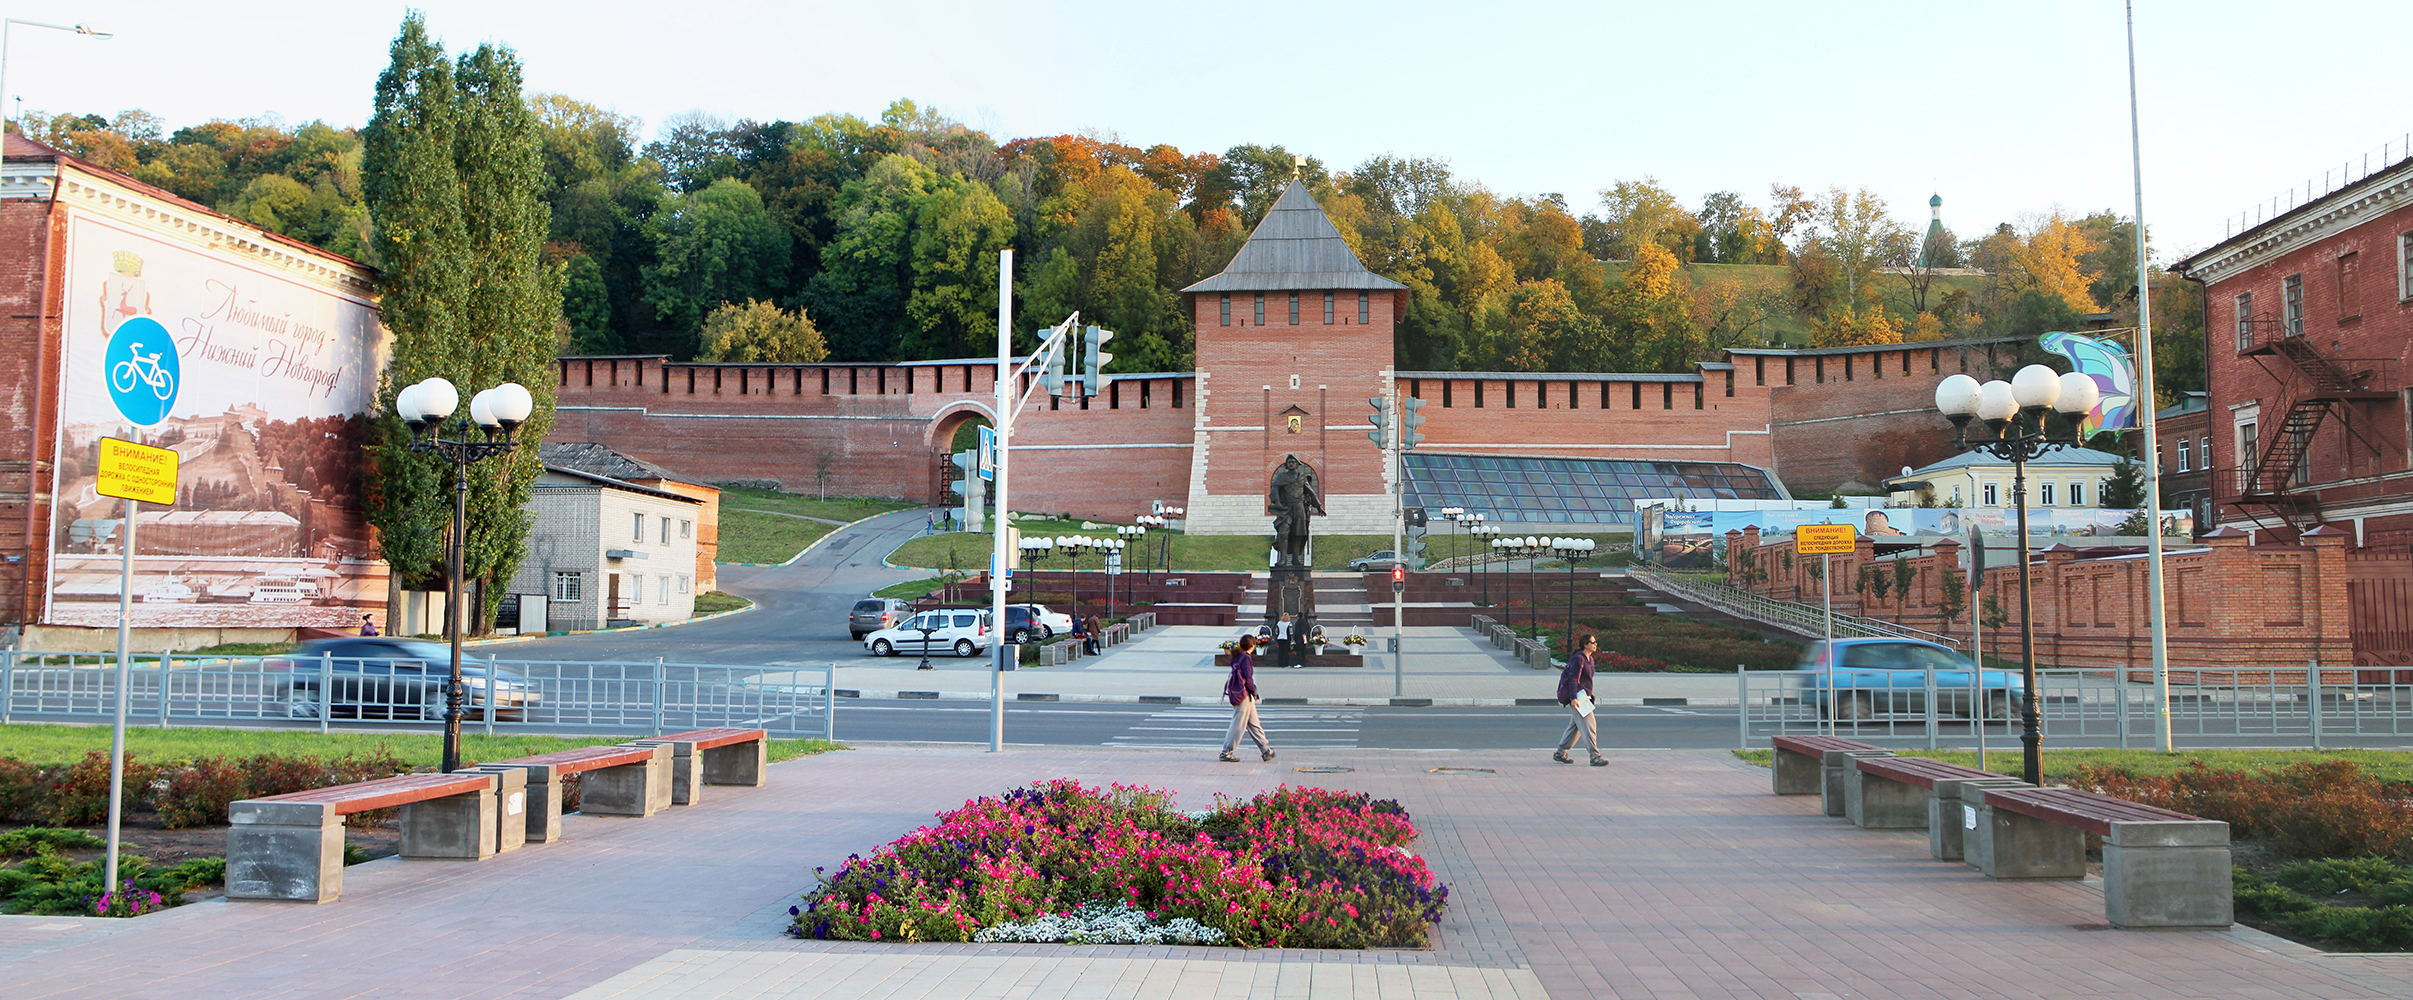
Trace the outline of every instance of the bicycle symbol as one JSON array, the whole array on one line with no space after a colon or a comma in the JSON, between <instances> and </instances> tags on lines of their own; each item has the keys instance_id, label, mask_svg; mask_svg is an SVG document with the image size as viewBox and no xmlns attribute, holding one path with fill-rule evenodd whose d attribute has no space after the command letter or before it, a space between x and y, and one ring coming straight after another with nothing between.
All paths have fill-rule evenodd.
<instances>
[{"instance_id":1,"label":"bicycle symbol","mask_svg":"<svg viewBox=\"0 0 2413 1000\"><path fill-rule=\"evenodd\" d=\"M138 382L149 385L155 396L163 402L175 399L176 385L174 374L162 368L159 363L161 352L154 352L146 355L139 350L143 345L139 342L133 342L129 344L129 359L121 361L111 369L111 386L119 393L131 392Z\"/></svg>"}]
</instances>

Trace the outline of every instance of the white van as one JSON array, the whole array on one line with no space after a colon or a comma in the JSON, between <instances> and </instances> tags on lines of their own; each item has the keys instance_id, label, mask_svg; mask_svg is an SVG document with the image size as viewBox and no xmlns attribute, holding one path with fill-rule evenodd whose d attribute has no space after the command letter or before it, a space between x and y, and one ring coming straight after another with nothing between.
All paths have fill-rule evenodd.
<instances>
[{"instance_id":1,"label":"white van","mask_svg":"<svg viewBox=\"0 0 2413 1000\"><path fill-rule=\"evenodd\" d=\"M989 611L980 609L939 609L916 614L897 625L871 632L865 638L865 648L875 656L890 656L902 653L932 654L950 651L960 657L971 657L989 648L994 642L993 632L988 626Z\"/></svg>"}]
</instances>

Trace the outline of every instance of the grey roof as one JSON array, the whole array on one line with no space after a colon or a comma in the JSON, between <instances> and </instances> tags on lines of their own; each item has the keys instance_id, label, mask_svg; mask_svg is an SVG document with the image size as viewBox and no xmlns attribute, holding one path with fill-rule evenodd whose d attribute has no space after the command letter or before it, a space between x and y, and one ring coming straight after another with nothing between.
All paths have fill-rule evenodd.
<instances>
[{"instance_id":1,"label":"grey roof","mask_svg":"<svg viewBox=\"0 0 2413 1000\"><path fill-rule=\"evenodd\" d=\"M618 481L656 479L703 485L698 481L650 462L620 453L602 444L590 442L542 442L539 447L540 460L544 465Z\"/></svg>"},{"instance_id":2,"label":"grey roof","mask_svg":"<svg viewBox=\"0 0 2413 1000\"><path fill-rule=\"evenodd\" d=\"M543 467L548 472L596 484L601 487L622 490L658 498L699 505L705 502L697 498L648 487L574 468L546 463Z\"/></svg>"},{"instance_id":3,"label":"grey roof","mask_svg":"<svg viewBox=\"0 0 2413 1000\"><path fill-rule=\"evenodd\" d=\"M1301 182L1294 178L1230 263L1220 273L1183 289L1184 293L1247 291L1350 289L1401 291L1406 286L1368 271Z\"/></svg>"},{"instance_id":4,"label":"grey roof","mask_svg":"<svg viewBox=\"0 0 2413 1000\"><path fill-rule=\"evenodd\" d=\"M2087 448L2061 447L2046 452L2028 463L2032 466L2057 467L2080 466L2110 467L2127 460L2124 456ZM1952 469L1976 466L1981 467L2009 467L2010 462L1983 451L1970 451L1933 463L1907 474L1888 477L1889 481L1915 477Z\"/></svg>"}]
</instances>

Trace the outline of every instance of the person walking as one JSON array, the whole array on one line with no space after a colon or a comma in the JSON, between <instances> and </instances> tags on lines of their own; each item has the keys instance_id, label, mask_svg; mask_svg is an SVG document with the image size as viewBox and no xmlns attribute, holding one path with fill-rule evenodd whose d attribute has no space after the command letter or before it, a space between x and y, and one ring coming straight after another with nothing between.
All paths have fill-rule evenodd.
<instances>
[{"instance_id":1,"label":"person walking","mask_svg":"<svg viewBox=\"0 0 2413 1000\"><path fill-rule=\"evenodd\" d=\"M1280 615L1275 628L1275 642L1278 667L1300 667L1300 659L1294 655L1295 645L1292 614L1285 612Z\"/></svg>"},{"instance_id":2,"label":"person walking","mask_svg":"<svg viewBox=\"0 0 2413 1000\"><path fill-rule=\"evenodd\" d=\"M1097 616L1093 615L1086 618L1086 628L1085 651L1092 656L1100 655L1102 651L1101 642L1101 636L1102 624Z\"/></svg>"},{"instance_id":3,"label":"person walking","mask_svg":"<svg viewBox=\"0 0 2413 1000\"><path fill-rule=\"evenodd\" d=\"M1271 761L1277 756L1271 748L1258 714L1259 696L1253 680L1253 651L1259 642L1256 636L1248 635L1240 638L1230 659L1231 671L1224 688L1224 696L1234 707L1234 714L1219 760L1223 762L1239 762L1234 753L1244 732L1260 749L1262 761Z\"/></svg>"},{"instance_id":4,"label":"person walking","mask_svg":"<svg viewBox=\"0 0 2413 1000\"><path fill-rule=\"evenodd\" d=\"M376 636L380 634L371 615L363 614L359 632L360 636Z\"/></svg>"},{"instance_id":5,"label":"person walking","mask_svg":"<svg viewBox=\"0 0 2413 1000\"><path fill-rule=\"evenodd\" d=\"M1596 704L1593 695L1597 636L1588 634L1581 639L1579 651L1570 656L1559 679L1557 695L1560 704L1571 709L1571 718L1552 759L1561 763L1574 763L1568 753L1580 735L1590 753L1590 766L1606 766L1608 762L1600 753L1597 735Z\"/></svg>"}]
</instances>

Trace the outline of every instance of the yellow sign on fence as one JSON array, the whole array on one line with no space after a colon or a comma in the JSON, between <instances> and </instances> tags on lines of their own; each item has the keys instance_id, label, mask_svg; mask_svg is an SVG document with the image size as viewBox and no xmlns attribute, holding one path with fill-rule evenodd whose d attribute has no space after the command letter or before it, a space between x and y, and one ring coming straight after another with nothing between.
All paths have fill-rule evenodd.
<instances>
[{"instance_id":1,"label":"yellow sign on fence","mask_svg":"<svg viewBox=\"0 0 2413 1000\"><path fill-rule=\"evenodd\" d=\"M179 456L174 450L147 446L109 438L99 440L97 493L105 496L171 506L177 500Z\"/></svg>"},{"instance_id":2,"label":"yellow sign on fence","mask_svg":"<svg viewBox=\"0 0 2413 1000\"><path fill-rule=\"evenodd\" d=\"M1801 554L1847 554L1855 551L1856 543L1854 526L1849 524L1834 525L1801 525L1795 529L1796 551Z\"/></svg>"}]
</instances>

